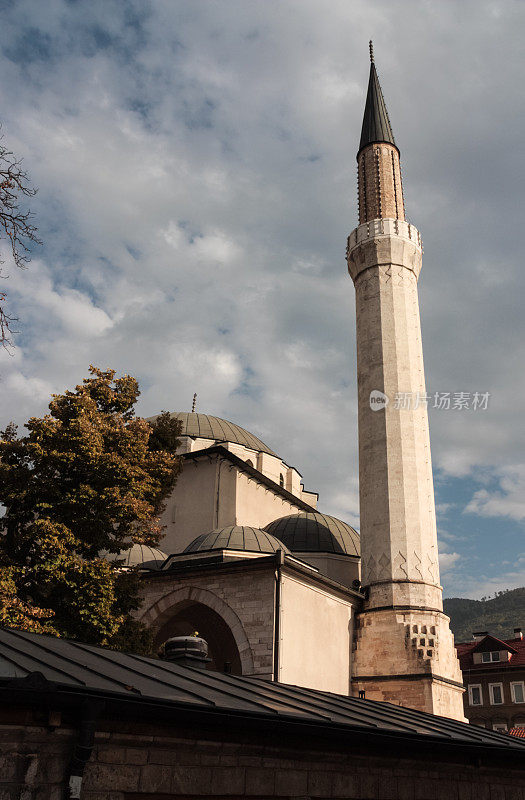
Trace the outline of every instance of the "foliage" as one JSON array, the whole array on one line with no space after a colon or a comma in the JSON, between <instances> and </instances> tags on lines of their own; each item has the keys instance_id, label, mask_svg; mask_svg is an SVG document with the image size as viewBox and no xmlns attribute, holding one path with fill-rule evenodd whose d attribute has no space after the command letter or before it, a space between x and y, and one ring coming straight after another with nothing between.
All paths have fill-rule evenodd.
<instances>
[{"instance_id":1,"label":"foliage","mask_svg":"<svg viewBox=\"0 0 525 800\"><path fill-rule=\"evenodd\" d=\"M450 598L444 600L444 610L451 620L450 626L457 642L470 641L474 631L485 630L499 638L508 639L513 637L513 628L525 626L525 587L496 593L495 597L491 599L474 600L461 598Z\"/></svg>"},{"instance_id":2,"label":"foliage","mask_svg":"<svg viewBox=\"0 0 525 800\"><path fill-rule=\"evenodd\" d=\"M16 159L13 153L0 143L0 238L8 241L15 266L24 269L29 261L29 247L31 243L40 244L37 234L37 230L31 221L31 211L23 210L20 204L22 198L36 195L36 189L31 187L28 175L22 168L22 162ZM0 343L6 347L12 344L12 332L11 325L15 318L10 316L5 306L6 292L0 290ZM4 277L0 270L0 277Z\"/></svg>"},{"instance_id":3,"label":"foliage","mask_svg":"<svg viewBox=\"0 0 525 800\"><path fill-rule=\"evenodd\" d=\"M90 367L90 376L73 390L52 397L49 415L28 420L28 435L18 438L15 426L8 426L0 440L0 500L8 510L2 522L4 536L0 540L0 566L9 569L18 602L49 612L48 632L88 642L148 651L151 636L132 619L131 612L139 607L139 581L137 573L123 570L111 557L135 543L158 544L162 533L159 518L180 471L180 460L175 454L179 424L163 413L153 425L135 416L133 407L139 395L137 380L129 376L115 379L115 372Z\"/></svg>"}]
</instances>

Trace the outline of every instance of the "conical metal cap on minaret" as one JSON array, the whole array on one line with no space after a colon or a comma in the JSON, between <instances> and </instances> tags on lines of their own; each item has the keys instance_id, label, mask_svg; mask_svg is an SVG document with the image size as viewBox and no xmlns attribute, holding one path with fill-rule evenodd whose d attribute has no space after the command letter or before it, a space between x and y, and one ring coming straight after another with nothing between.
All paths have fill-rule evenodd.
<instances>
[{"instance_id":1,"label":"conical metal cap on minaret","mask_svg":"<svg viewBox=\"0 0 525 800\"><path fill-rule=\"evenodd\" d=\"M379 81L374 61L372 41L369 42L371 64L369 81L359 149L359 153L365 147L373 143L385 142L396 146L386 106Z\"/></svg>"}]
</instances>

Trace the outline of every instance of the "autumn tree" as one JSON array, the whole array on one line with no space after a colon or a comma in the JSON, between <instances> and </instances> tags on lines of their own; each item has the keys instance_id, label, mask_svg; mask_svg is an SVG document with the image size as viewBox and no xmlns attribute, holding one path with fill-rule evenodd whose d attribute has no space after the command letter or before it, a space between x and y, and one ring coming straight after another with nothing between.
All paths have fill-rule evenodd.
<instances>
[{"instance_id":1,"label":"autumn tree","mask_svg":"<svg viewBox=\"0 0 525 800\"><path fill-rule=\"evenodd\" d=\"M9 578L3 591L0 583L0 622L4 613L4 624L38 630L44 625L48 632L96 644L104 644L143 651L148 649L148 634L131 616L139 604L139 578L136 572L121 569L122 562L110 560L135 543L158 545L162 535L160 516L180 470L180 459L175 454L180 423L163 412L153 424L134 415L134 406L139 395L137 380L129 376L115 378L115 372L90 367L90 376L73 390L52 397L47 416L31 419L26 423L27 435L19 437L12 424L0 436L0 502L8 509L0 522L3 534L0 538L0 570Z\"/></svg>"}]
</instances>

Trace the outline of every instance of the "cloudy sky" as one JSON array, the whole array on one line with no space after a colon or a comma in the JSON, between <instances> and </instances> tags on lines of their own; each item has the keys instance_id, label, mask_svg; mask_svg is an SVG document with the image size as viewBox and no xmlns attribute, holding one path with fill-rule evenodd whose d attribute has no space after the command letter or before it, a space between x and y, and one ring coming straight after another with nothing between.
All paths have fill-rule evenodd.
<instances>
[{"instance_id":1,"label":"cloudy sky","mask_svg":"<svg viewBox=\"0 0 525 800\"><path fill-rule=\"evenodd\" d=\"M44 413L51 393L71 388L85 376L90 363L135 375L141 383L140 414L190 409L193 392L198 392L198 410L230 419L253 431L303 474L306 487L320 492L320 509L358 525L354 291L344 260L346 237L356 224L356 155L368 76L368 38L374 38L377 67L401 154L408 216L423 234L425 249L420 295L428 392L490 392L488 410L431 410L430 418L445 595L477 597L525 584L525 384L523 219L525 162L525 105L524 2L477 0L278 0L0 0L0 112L5 144L22 158L39 192L32 204L43 245L34 252L30 270L22 272L7 264L10 308L20 319L15 353L0 352L1 423Z\"/></svg>"}]
</instances>

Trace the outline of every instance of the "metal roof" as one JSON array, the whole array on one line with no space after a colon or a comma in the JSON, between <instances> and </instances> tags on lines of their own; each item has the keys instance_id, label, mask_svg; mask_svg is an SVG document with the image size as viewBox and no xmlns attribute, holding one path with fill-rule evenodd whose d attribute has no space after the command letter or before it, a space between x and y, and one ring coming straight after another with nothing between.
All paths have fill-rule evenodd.
<instances>
[{"instance_id":1,"label":"metal roof","mask_svg":"<svg viewBox=\"0 0 525 800\"><path fill-rule=\"evenodd\" d=\"M279 539L293 552L328 552L356 556L360 556L360 538L358 533L346 523L337 518L317 512L303 512L285 516L273 521L264 527L266 531Z\"/></svg>"},{"instance_id":2,"label":"metal roof","mask_svg":"<svg viewBox=\"0 0 525 800\"><path fill-rule=\"evenodd\" d=\"M260 529L247 526L239 526L235 525L217 529L205 534L200 535L185 548L184 552L193 552L225 549L267 553L274 553L281 549L288 554L290 549L274 536Z\"/></svg>"},{"instance_id":3,"label":"metal roof","mask_svg":"<svg viewBox=\"0 0 525 800\"><path fill-rule=\"evenodd\" d=\"M170 662L117 652L81 643L20 631L0 629L0 689L19 693L24 690L24 678L28 679L27 691L31 691L31 682L28 677L40 673L41 677L33 677L33 685L50 681L54 690L69 697L90 695L112 700L142 704L161 703L163 707L186 711L212 711L228 725L233 715L249 717L253 724L302 723L330 732L409 737L416 743L432 742L487 749L505 754L525 753L525 741L479 727L377 701L361 699L246 677L241 677L180 666Z\"/></svg>"},{"instance_id":4,"label":"metal roof","mask_svg":"<svg viewBox=\"0 0 525 800\"><path fill-rule=\"evenodd\" d=\"M270 448L257 437L238 425L223 419L205 414L193 412L172 412L169 417L179 420L182 425L181 436L188 436L213 440L218 442L225 441L239 444L256 451L276 455ZM151 421L157 417L150 417Z\"/></svg>"},{"instance_id":5,"label":"metal roof","mask_svg":"<svg viewBox=\"0 0 525 800\"><path fill-rule=\"evenodd\" d=\"M374 62L372 61L370 67L370 74L359 149L359 152L368 145L373 143L384 142L389 143L396 146L385 102L383 96Z\"/></svg>"}]
</instances>

